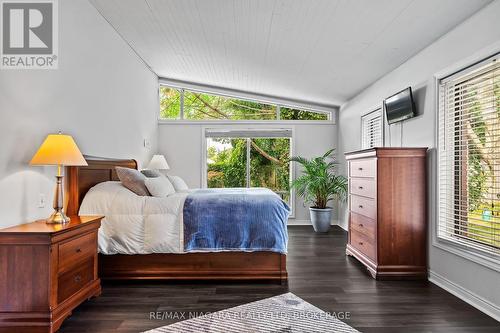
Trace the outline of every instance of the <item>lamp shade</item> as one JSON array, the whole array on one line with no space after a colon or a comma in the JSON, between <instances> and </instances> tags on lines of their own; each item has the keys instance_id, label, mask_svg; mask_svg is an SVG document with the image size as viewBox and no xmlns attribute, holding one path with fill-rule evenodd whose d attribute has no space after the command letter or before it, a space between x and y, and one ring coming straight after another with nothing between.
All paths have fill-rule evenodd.
<instances>
[{"instance_id":1,"label":"lamp shade","mask_svg":"<svg viewBox=\"0 0 500 333\"><path fill-rule=\"evenodd\" d=\"M49 134L37 151L30 162L30 165L55 165L78 166L86 166L88 165L72 137L70 135L58 134Z\"/></svg>"},{"instance_id":2,"label":"lamp shade","mask_svg":"<svg viewBox=\"0 0 500 333\"><path fill-rule=\"evenodd\" d=\"M168 164L164 156L162 155L154 155L149 163L147 168L153 170L166 170L170 169Z\"/></svg>"}]
</instances>

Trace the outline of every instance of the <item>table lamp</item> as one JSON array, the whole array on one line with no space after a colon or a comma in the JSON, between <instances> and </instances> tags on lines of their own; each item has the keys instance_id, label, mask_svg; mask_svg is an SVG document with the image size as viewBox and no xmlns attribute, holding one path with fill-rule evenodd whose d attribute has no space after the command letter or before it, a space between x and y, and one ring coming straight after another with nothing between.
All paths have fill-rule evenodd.
<instances>
[{"instance_id":1,"label":"table lamp","mask_svg":"<svg viewBox=\"0 0 500 333\"><path fill-rule=\"evenodd\" d=\"M162 155L154 155L151 160L147 167L148 169L153 170L166 170L170 169L168 164L164 156Z\"/></svg>"},{"instance_id":2,"label":"table lamp","mask_svg":"<svg viewBox=\"0 0 500 333\"><path fill-rule=\"evenodd\" d=\"M57 165L56 185L53 205L54 211L50 217L45 221L48 223L58 223L62 224L67 223L71 220L63 211L64 200L62 167L65 166L86 166L88 165L72 137L69 135L60 134L49 134L33 157L29 165Z\"/></svg>"}]
</instances>

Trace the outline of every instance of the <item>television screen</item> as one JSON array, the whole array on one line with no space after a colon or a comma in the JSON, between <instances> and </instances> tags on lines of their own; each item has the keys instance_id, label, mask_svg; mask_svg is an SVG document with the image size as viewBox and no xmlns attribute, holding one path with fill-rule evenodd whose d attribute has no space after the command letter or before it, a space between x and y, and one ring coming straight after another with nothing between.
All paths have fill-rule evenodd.
<instances>
[{"instance_id":1,"label":"television screen","mask_svg":"<svg viewBox=\"0 0 500 333\"><path fill-rule=\"evenodd\" d=\"M384 105L385 107L388 124L392 124L398 122L414 117L415 111L412 93L411 87L409 87L384 100Z\"/></svg>"}]
</instances>

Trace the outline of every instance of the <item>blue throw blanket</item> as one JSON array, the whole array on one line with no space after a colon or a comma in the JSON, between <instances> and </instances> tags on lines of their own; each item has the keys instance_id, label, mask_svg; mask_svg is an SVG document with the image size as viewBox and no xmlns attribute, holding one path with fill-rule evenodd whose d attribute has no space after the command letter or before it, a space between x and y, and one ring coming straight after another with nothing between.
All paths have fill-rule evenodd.
<instances>
[{"instance_id":1,"label":"blue throw blanket","mask_svg":"<svg viewBox=\"0 0 500 333\"><path fill-rule=\"evenodd\" d=\"M269 251L283 253L287 253L287 220L291 209L282 201L278 195L268 189L260 188L230 188L228 189L207 189L197 190L189 194L185 202L183 210L184 236L184 248L186 252L207 251Z\"/></svg>"}]
</instances>

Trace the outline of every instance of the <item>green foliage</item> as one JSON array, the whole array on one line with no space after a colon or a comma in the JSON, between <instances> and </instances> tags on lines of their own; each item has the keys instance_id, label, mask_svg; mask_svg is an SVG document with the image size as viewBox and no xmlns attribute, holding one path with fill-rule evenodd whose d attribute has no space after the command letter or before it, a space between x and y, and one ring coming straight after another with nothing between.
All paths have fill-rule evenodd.
<instances>
[{"instance_id":1,"label":"green foliage","mask_svg":"<svg viewBox=\"0 0 500 333\"><path fill-rule=\"evenodd\" d=\"M291 108L285 107L281 107L280 110L280 119L283 120L328 120L328 118L327 114L307 111Z\"/></svg>"},{"instance_id":2,"label":"green foliage","mask_svg":"<svg viewBox=\"0 0 500 333\"><path fill-rule=\"evenodd\" d=\"M226 138L214 140L220 143L230 144L231 148L217 153L214 147L209 147L208 158L212 160L213 163L208 164L208 170L207 184L209 188L238 187L246 187L246 139L224 139ZM213 152L209 152L211 148Z\"/></svg>"},{"instance_id":3,"label":"green foliage","mask_svg":"<svg viewBox=\"0 0 500 333\"><path fill-rule=\"evenodd\" d=\"M498 165L499 155L498 143L500 120L500 82L494 77L493 92L490 85L486 88L472 85L466 96L465 105L457 106L456 117L462 116L465 111L469 112L466 116L464 126L455 130L456 139L467 139L467 150L463 146L457 147L456 158L465 158L467 162L467 203L468 213L466 225L462 227L461 233L482 243L496 247L500 247L500 194L498 188L498 184L500 176ZM456 186L461 186L461 177L455 179ZM456 169L457 173L461 175L461 169Z\"/></svg>"},{"instance_id":4,"label":"green foliage","mask_svg":"<svg viewBox=\"0 0 500 333\"><path fill-rule=\"evenodd\" d=\"M275 105L215 95L208 94L185 90L184 93L184 119L189 120L277 120L277 109ZM160 88L160 117L163 119L180 119L181 91L174 88L161 85ZM280 116L282 120L328 120L327 114L285 107L280 107Z\"/></svg>"},{"instance_id":5,"label":"green foliage","mask_svg":"<svg viewBox=\"0 0 500 333\"><path fill-rule=\"evenodd\" d=\"M292 182L292 187L296 188L298 194L303 197L306 202L312 203L314 208L326 208L329 201L336 199L345 200L347 196L347 179L343 176L335 174L336 165L333 153L334 149L331 149L322 156L311 159L307 159L299 156L290 158L291 161L299 163L304 169L303 174Z\"/></svg>"},{"instance_id":6,"label":"green foliage","mask_svg":"<svg viewBox=\"0 0 500 333\"><path fill-rule=\"evenodd\" d=\"M469 93L467 98L471 99L473 102L471 107L471 111L470 122L472 129L480 141L484 145L486 138L486 130L487 132L486 122L483 120L481 103L477 97L478 93L477 91L472 91L474 92Z\"/></svg>"},{"instance_id":7,"label":"green foliage","mask_svg":"<svg viewBox=\"0 0 500 333\"><path fill-rule=\"evenodd\" d=\"M159 92L160 94L160 117L163 119L180 119L180 91L176 89L164 86L160 86Z\"/></svg>"},{"instance_id":8,"label":"green foliage","mask_svg":"<svg viewBox=\"0 0 500 333\"><path fill-rule=\"evenodd\" d=\"M250 153L250 187L266 187L282 195L285 200L289 200L290 182L290 139L286 138L253 138ZM253 145L257 146L267 154L276 160L271 160L259 152Z\"/></svg>"},{"instance_id":9,"label":"green foliage","mask_svg":"<svg viewBox=\"0 0 500 333\"><path fill-rule=\"evenodd\" d=\"M488 113L488 103L484 106L481 104L480 91L476 88L467 94L467 99L471 101L470 117L469 123L473 133L468 133L468 149L467 153L468 159L467 181L468 201L468 210L471 212L478 209L484 202L489 191L487 187L488 181L495 181L495 176L494 167L490 161L486 159L481 150L488 150L488 144L495 140L495 129L491 128L492 117L487 115L490 124L487 123L484 112ZM493 93L496 112L497 122L500 120L500 84L495 82L493 89Z\"/></svg>"},{"instance_id":10,"label":"green foliage","mask_svg":"<svg viewBox=\"0 0 500 333\"><path fill-rule=\"evenodd\" d=\"M276 119L276 108L271 105L226 97L206 94L188 91L185 91L184 98L184 117L188 120L264 120L272 120Z\"/></svg>"},{"instance_id":11,"label":"green foliage","mask_svg":"<svg viewBox=\"0 0 500 333\"><path fill-rule=\"evenodd\" d=\"M250 157L250 187L266 187L282 195L285 200L289 198L290 180L289 163L290 139L286 138L256 138L250 139L251 144ZM247 139L245 138L232 139L221 138L217 139L212 139L214 142L227 145L229 147L218 152L214 146L209 146L207 152L207 156L210 161L208 168L207 180L209 188L234 187L246 187L246 155ZM254 145L260 149L258 151ZM269 160L270 156L274 160ZM264 156L261 152L265 152Z\"/></svg>"},{"instance_id":12,"label":"green foliage","mask_svg":"<svg viewBox=\"0 0 500 333\"><path fill-rule=\"evenodd\" d=\"M477 147L471 145L469 149L468 178L467 176L468 186L468 207L469 211L473 211L479 208L481 204L485 192L487 192L485 187L488 174L487 170L483 168L480 154Z\"/></svg>"}]
</instances>

